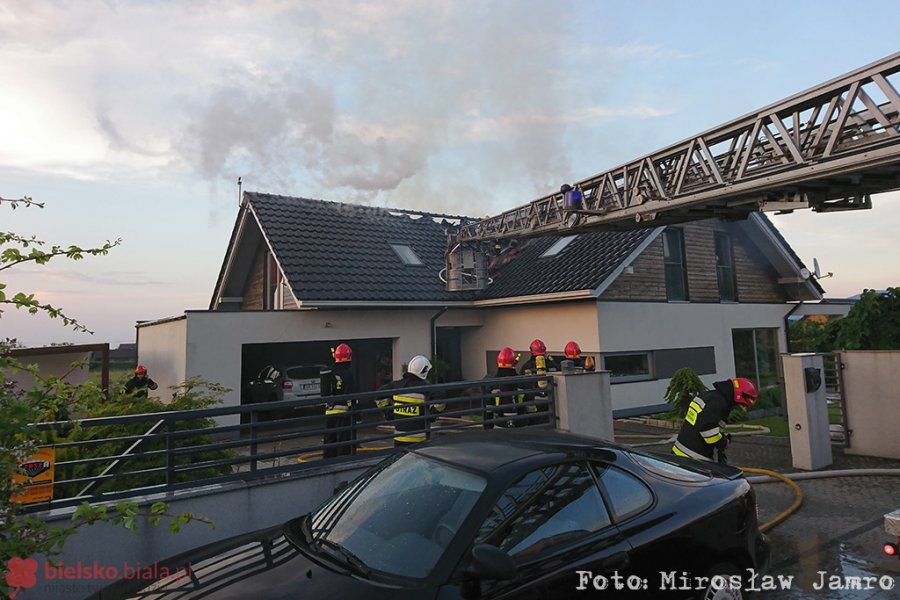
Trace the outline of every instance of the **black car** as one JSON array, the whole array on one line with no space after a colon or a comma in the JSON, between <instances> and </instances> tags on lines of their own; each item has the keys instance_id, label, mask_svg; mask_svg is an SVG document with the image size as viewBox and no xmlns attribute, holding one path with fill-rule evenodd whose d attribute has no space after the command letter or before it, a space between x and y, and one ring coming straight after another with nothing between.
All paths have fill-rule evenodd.
<instances>
[{"instance_id":1,"label":"black car","mask_svg":"<svg viewBox=\"0 0 900 600\"><path fill-rule=\"evenodd\" d=\"M182 598L265 599L324 598L407 599L491 598L654 597L741 598L747 579L767 568L769 541L759 532L754 491L738 469L666 455L657 455L565 433L524 428L452 434L392 456L341 489L317 510L274 528L203 547L161 564L191 566L190 578L180 574L151 584L121 581L100 593L98 598ZM723 582L732 588L717 590Z\"/></svg>"}]
</instances>

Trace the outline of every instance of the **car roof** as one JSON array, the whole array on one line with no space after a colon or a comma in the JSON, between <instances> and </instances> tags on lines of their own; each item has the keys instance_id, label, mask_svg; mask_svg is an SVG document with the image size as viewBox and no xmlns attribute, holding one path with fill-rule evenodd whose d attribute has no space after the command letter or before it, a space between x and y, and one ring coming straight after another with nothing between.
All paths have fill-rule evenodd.
<instances>
[{"instance_id":1,"label":"car roof","mask_svg":"<svg viewBox=\"0 0 900 600\"><path fill-rule=\"evenodd\" d=\"M515 465L529 464L550 459L558 460L575 455L610 461L616 461L616 451L622 451L622 447L607 441L549 429L520 428L483 430L447 435L414 449L415 453L468 468L486 472L493 472Z\"/></svg>"}]
</instances>

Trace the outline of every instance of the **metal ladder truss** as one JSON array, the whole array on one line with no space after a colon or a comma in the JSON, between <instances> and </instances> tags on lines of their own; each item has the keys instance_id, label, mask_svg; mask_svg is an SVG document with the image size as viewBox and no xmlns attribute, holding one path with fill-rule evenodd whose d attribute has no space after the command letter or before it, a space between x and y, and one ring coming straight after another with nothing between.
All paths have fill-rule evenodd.
<instances>
[{"instance_id":1,"label":"metal ladder truss","mask_svg":"<svg viewBox=\"0 0 900 600\"><path fill-rule=\"evenodd\" d=\"M900 68L900 52L681 142L572 185L583 194L580 204L567 206L563 191L479 221L461 224L450 247L460 243L588 229L627 229L717 217L739 219L756 210L788 211L807 207L819 212L871 208L870 194L900 189L900 96L897 92Z\"/></svg>"}]
</instances>

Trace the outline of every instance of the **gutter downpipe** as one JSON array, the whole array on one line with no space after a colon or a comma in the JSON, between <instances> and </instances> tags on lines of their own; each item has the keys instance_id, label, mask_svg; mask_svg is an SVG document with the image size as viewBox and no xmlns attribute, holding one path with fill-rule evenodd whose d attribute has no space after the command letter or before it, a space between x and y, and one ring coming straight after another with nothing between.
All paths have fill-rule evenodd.
<instances>
[{"instance_id":1,"label":"gutter downpipe","mask_svg":"<svg viewBox=\"0 0 900 600\"><path fill-rule=\"evenodd\" d=\"M432 361L436 358L437 354L437 350L436 329L435 324L437 319L445 313L448 309L448 307L444 306L430 319L430 331L431 339Z\"/></svg>"},{"instance_id":2,"label":"gutter downpipe","mask_svg":"<svg viewBox=\"0 0 900 600\"><path fill-rule=\"evenodd\" d=\"M792 351L791 346L791 342L789 328L789 318L804 304L804 300L800 300L798 304L793 307L783 318L784 324L785 335L786 345L786 353L790 354Z\"/></svg>"}]
</instances>

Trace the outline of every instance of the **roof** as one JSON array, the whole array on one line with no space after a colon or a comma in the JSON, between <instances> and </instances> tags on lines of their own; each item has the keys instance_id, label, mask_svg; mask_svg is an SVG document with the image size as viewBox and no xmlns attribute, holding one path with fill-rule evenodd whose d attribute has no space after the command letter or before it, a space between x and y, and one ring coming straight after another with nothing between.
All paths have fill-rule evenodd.
<instances>
[{"instance_id":1,"label":"roof","mask_svg":"<svg viewBox=\"0 0 900 600\"><path fill-rule=\"evenodd\" d=\"M779 283L792 283L797 284L783 288L796 300L821 300L825 292L817 280L806 267L803 262L780 232L762 211L750 214L746 220L739 222L739 226L748 229L755 226L764 236L751 235L755 242L782 277ZM765 241L765 237L770 238L770 244L759 245Z\"/></svg>"},{"instance_id":2,"label":"roof","mask_svg":"<svg viewBox=\"0 0 900 600\"><path fill-rule=\"evenodd\" d=\"M559 254L551 257L541 256L555 243L568 236L550 235L505 242L505 247L489 261L490 285L483 291L449 292L443 280L448 229L467 217L399 210L253 192L244 192L244 209L239 213L210 308L225 299L238 298L258 244L265 243L271 249L297 301L304 306L353 305L407 305L411 303L441 305L480 301L491 302L526 298L531 301L598 296L621 272L623 268L662 232L662 227L613 231L588 231L577 234ZM820 299L823 291L814 278L803 277L804 265L772 223L761 214L755 214L741 223L782 276L780 283L798 282L789 288L801 299ZM407 265L391 244L408 246L423 264Z\"/></svg>"},{"instance_id":3,"label":"roof","mask_svg":"<svg viewBox=\"0 0 900 600\"><path fill-rule=\"evenodd\" d=\"M446 246L445 225L428 214L391 211L384 208L247 192L244 195L275 255L297 299L303 301L449 301L465 299L448 291L438 275L444 267L444 253ZM422 262L423 266L405 266L391 247L391 243L410 246Z\"/></svg>"},{"instance_id":4,"label":"roof","mask_svg":"<svg viewBox=\"0 0 900 600\"><path fill-rule=\"evenodd\" d=\"M478 297L483 298L501 298L597 289L631 254L643 241L653 234L654 228L628 231L596 231L577 234L559 255L541 258L543 253L564 236L549 235L531 239L516 247L510 249L494 263L498 266L489 273L493 283ZM506 262L502 259L507 255L515 255Z\"/></svg>"},{"instance_id":5,"label":"roof","mask_svg":"<svg viewBox=\"0 0 900 600\"><path fill-rule=\"evenodd\" d=\"M581 233L559 256L539 258L560 236L541 236L509 249L492 261L492 285L480 293L448 292L439 275L445 266L446 229L455 223L447 220L448 215L391 210L383 208L248 192L244 196L298 300L309 303L320 301L395 302L445 302L503 298L597 289L653 230ZM405 266L389 244L408 245L422 261L422 266Z\"/></svg>"}]
</instances>

